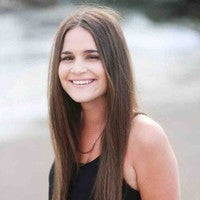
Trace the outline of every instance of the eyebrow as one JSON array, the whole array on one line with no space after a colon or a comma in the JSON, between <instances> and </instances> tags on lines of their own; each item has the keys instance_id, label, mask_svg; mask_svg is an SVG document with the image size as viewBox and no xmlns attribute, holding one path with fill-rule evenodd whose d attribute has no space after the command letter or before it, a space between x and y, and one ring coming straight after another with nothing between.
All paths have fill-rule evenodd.
<instances>
[{"instance_id":1,"label":"eyebrow","mask_svg":"<svg viewBox=\"0 0 200 200\"><path fill-rule=\"evenodd\" d=\"M85 53L91 53L95 52L98 53L98 50L89 49L82 52ZM68 51L63 51L65 52L61 52L61 54L72 54L72 52Z\"/></svg>"}]
</instances>

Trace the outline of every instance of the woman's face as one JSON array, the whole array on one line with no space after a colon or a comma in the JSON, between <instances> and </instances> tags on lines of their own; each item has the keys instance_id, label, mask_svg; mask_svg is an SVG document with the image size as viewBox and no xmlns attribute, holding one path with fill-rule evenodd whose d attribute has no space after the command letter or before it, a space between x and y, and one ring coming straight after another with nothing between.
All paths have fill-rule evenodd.
<instances>
[{"instance_id":1,"label":"woman's face","mask_svg":"<svg viewBox=\"0 0 200 200\"><path fill-rule=\"evenodd\" d=\"M61 60L59 66L58 73L61 84L66 93L75 101L81 103L88 102L104 97L107 87L107 83L105 71L97 49L96 45L92 36L89 32L81 27L77 27L67 32L67 34L65 35L63 47L61 53Z\"/></svg>"}]
</instances>

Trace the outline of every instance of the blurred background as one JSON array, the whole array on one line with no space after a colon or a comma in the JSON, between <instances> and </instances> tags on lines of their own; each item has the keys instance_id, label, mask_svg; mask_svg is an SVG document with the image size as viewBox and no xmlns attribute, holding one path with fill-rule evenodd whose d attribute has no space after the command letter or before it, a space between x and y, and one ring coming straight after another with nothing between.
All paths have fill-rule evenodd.
<instances>
[{"instance_id":1,"label":"blurred background","mask_svg":"<svg viewBox=\"0 0 200 200\"><path fill-rule=\"evenodd\" d=\"M103 1L84 1L110 6L120 11L123 17L123 22L122 26L132 57L137 87L138 99L141 111L145 112L162 126L167 134L178 161L180 174L182 200L200 200L200 174L199 170L200 162L200 36L200 0L111 0ZM50 51L54 35L61 20L73 10L80 1L52 0L0 0L0 192L1 200L15 199L20 200L43 200L48 198L48 173L54 157L49 134L47 116L47 76Z\"/></svg>"}]
</instances>

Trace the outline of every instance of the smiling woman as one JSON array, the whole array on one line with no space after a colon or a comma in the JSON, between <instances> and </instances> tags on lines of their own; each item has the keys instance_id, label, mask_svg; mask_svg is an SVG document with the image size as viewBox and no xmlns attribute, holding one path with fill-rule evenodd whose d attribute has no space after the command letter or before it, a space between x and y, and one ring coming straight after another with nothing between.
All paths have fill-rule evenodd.
<instances>
[{"instance_id":1,"label":"smiling woman","mask_svg":"<svg viewBox=\"0 0 200 200\"><path fill-rule=\"evenodd\" d=\"M91 199L98 200L179 200L179 188L178 169L176 159L167 137L164 131L159 124L138 110L135 92L135 83L133 77L130 56L119 22L120 18L116 11L106 7L92 6L82 6L62 22L55 37L50 61L48 97L49 107L49 121L51 134L55 155L55 160L52 165L49 175L49 200L87 200Z\"/></svg>"}]
</instances>

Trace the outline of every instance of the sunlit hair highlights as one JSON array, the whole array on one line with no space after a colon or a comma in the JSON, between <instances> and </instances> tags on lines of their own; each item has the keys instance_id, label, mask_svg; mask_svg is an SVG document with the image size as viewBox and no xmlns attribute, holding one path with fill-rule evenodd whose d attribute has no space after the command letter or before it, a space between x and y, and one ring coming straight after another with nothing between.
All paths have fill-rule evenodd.
<instances>
[{"instance_id":1,"label":"sunlit hair highlights","mask_svg":"<svg viewBox=\"0 0 200 200\"><path fill-rule=\"evenodd\" d=\"M51 53L48 80L48 95L49 117L49 124L55 156L55 162L53 200L66 200L73 164L75 162L78 170L78 160L76 152L80 133L81 105L71 99L69 95L62 88L58 75L58 70L61 52L65 35L70 30L78 26L83 28L88 31L93 37L95 42L107 76L108 84L106 95L107 110L106 111L106 124L103 132L101 156L99 168L94 188L93 189L94 200L122 200L123 166L124 160L127 147L127 143L130 130L131 121L137 109L135 90L130 57L126 42L123 35L119 21L121 19L117 12L110 8L97 6L81 6L62 22L55 37Z\"/></svg>"}]
</instances>

